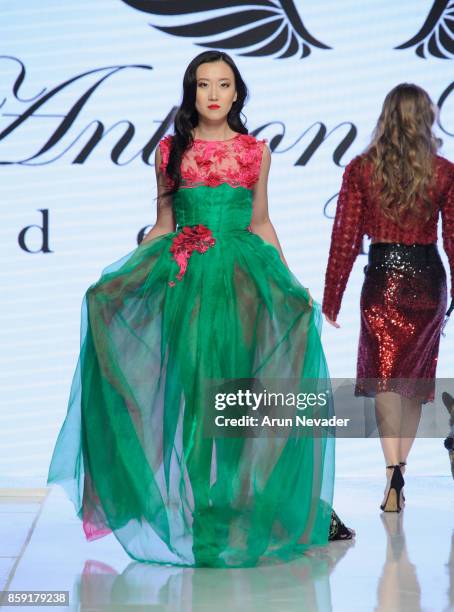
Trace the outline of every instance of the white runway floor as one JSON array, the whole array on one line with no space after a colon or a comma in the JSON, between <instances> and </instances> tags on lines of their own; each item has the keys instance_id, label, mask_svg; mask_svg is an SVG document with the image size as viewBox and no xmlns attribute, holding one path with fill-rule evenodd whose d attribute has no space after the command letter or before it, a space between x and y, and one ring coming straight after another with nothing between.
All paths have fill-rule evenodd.
<instances>
[{"instance_id":1,"label":"white runway floor","mask_svg":"<svg viewBox=\"0 0 454 612\"><path fill-rule=\"evenodd\" d=\"M12 497L5 489L0 497L0 587L10 590L69 590L71 606L50 608L17 606L4 608L17 611L40 609L93 611L98 610L207 611L350 611L454 611L454 483L451 477L407 476L406 487L407 506L401 514L382 514L378 509L384 484L381 480L370 478L340 478L336 480L335 507L343 519L357 530L356 542L335 542L292 563L251 569L188 569L160 567L134 562L128 557L112 535L88 544L84 539L80 523L73 513L73 508L59 487L52 487L45 498L40 498L38 491Z\"/></svg>"}]
</instances>

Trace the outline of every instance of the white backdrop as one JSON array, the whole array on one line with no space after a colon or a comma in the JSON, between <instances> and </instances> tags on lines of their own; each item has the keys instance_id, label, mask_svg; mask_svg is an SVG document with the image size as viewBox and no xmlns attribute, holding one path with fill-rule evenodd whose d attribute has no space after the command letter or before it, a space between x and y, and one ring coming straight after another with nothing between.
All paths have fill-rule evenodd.
<instances>
[{"instance_id":1,"label":"white backdrop","mask_svg":"<svg viewBox=\"0 0 454 612\"><path fill-rule=\"evenodd\" d=\"M228 13L240 12L240 8L167 16L139 11L121 0L81 0L77 2L0 0L0 172L1 324L0 485L43 486L54 441L66 411L69 388L78 353L80 304L86 288L99 277L102 268L135 248L138 231L155 221L153 150L167 119L170 111L179 104L183 71L192 58L204 49L195 42L225 38L229 32L201 39L170 34L149 25L187 24ZM242 57L240 48L229 49L250 89L250 98L244 110L249 130L269 139L273 149L269 191L271 217L291 268L320 303L335 201L324 207L338 191L344 165L367 145L387 91L401 81L415 82L427 89L436 103L444 95L438 134L444 139L443 156L454 159L454 125L453 62L449 59L417 56L414 48L394 49L418 33L433 3L425 0L309 1L295 0L295 6L309 33L331 49L312 47L307 58ZM355 264L339 315L340 330L324 326L323 339L332 377L354 377L359 320L359 296L366 256L361 255ZM355 474L358 452L362 458L362 474L382 470L378 440L343 441L338 445L338 475ZM439 440L417 440L413 463L421 472L447 473L447 458ZM438 376L453 376L454 322L441 346ZM304 165L296 164L317 134L317 121L325 125L328 135ZM358 131L339 159L333 155L353 127ZM89 144L102 124L104 137L87 153ZM49 243L43 252L43 223ZM191 2L167 3L171 5L191 6Z\"/></svg>"}]
</instances>

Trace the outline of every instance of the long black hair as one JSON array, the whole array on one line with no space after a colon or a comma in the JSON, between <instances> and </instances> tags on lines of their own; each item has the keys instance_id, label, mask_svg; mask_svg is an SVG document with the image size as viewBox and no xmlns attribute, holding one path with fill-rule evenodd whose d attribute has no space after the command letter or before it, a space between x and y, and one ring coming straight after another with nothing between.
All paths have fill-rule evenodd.
<instances>
[{"instance_id":1,"label":"long black hair","mask_svg":"<svg viewBox=\"0 0 454 612\"><path fill-rule=\"evenodd\" d=\"M176 113L174 121L174 134L172 140L166 172L167 176L173 180L173 187L163 195L169 195L174 193L178 190L181 183L181 176L180 167L183 154L193 143L192 131L198 123L198 113L195 106L197 82L196 77L196 69L203 63L219 61L221 60L228 64L234 73L235 85L237 96L227 116L227 122L231 129L239 133L247 134L248 131L240 117L241 112L248 94L246 85L237 67L231 57L224 52L211 50L203 52L196 56L187 67L183 79L183 91L182 102Z\"/></svg>"}]
</instances>

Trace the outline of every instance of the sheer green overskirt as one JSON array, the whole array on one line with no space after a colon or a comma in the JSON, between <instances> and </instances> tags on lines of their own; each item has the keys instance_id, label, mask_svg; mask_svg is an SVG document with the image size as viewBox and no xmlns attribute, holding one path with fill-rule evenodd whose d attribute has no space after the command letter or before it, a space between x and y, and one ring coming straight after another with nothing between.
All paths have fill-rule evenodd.
<instances>
[{"instance_id":1,"label":"sheer green overskirt","mask_svg":"<svg viewBox=\"0 0 454 612\"><path fill-rule=\"evenodd\" d=\"M232 229L214 232L216 244L203 253L192 252L184 278L170 286L179 269L169 252L175 232L143 244L104 270L100 279L87 290L82 305L80 358L74 375L66 418L58 437L49 470L48 482L62 485L73 502L89 541L113 532L129 555L140 561L196 566L231 567L252 566L265 559L290 559L314 545L327 545L333 491L334 441L331 437L208 437L203 425L207 409L206 382L219 379L329 379L320 339L321 311L317 301L310 308L308 293L282 263L275 248L250 231Z\"/></svg>"}]
</instances>

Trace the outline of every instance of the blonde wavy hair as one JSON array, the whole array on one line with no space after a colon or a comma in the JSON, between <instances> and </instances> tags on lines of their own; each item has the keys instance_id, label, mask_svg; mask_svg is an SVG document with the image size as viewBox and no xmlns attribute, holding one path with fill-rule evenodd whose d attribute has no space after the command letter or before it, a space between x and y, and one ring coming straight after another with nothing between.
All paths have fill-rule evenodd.
<instances>
[{"instance_id":1,"label":"blonde wavy hair","mask_svg":"<svg viewBox=\"0 0 454 612\"><path fill-rule=\"evenodd\" d=\"M379 189L380 205L385 216L402 226L403 217L409 212L428 221L434 213L434 206L428 195L433 179L433 161L442 141L435 136L432 129L436 116L436 109L426 91L417 85L406 83L401 83L392 89L385 98L380 116L374 131L372 140L365 152L365 159L371 160L373 167L373 182Z\"/></svg>"}]
</instances>

